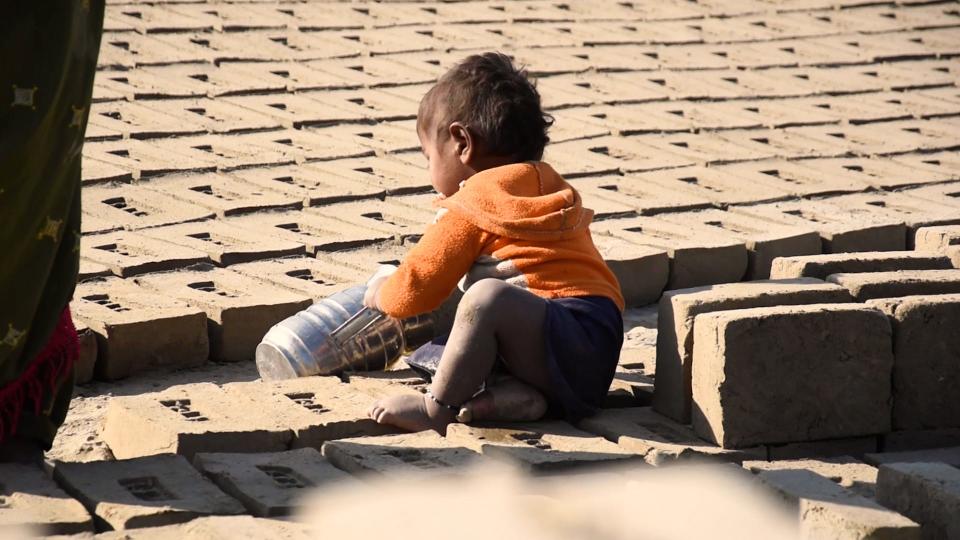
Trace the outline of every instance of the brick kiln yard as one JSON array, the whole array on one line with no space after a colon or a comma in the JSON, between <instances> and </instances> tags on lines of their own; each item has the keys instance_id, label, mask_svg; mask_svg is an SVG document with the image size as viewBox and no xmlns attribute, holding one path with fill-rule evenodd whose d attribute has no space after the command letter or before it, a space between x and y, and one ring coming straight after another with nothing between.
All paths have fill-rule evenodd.
<instances>
[{"instance_id":1,"label":"brick kiln yard","mask_svg":"<svg viewBox=\"0 0 960 540\"><path fill-rule=\"evenodd\" d=\"M4 465L0 523L31 517L60 533L160 526L211 514L284 515L296 506L295 489L360 474L457 467L484 457L503 458L539 473L622 459L657 467L696 456L737 463L803 513L806 527L826 527L828 536L918 538L917 522L929 538L960 538L960 296L960 3L923 1L803 0L365 2L159 2L109 1L84 155L81 281L72 304L85 347L76 396L49 460L57 460L51 478ZM399 260L431 217L430 191L413 126L418 99L440 73L470 52L501 49L529 67L556 122L546 157L597 212L594 240L620 279L629 305L624 354L604 412L575 426L552 421L501 428L453 425L448 435L393 435L364 417L374 397L424 386L407 370L266 384L257 380L252 350L270 326L332 292L364 280L377 263ZM158 531L178 537L217 535L217 522L200 519L190 529ZM279 527L281 522L249 522L243 527Z\"/></svg>"}]
</instances>

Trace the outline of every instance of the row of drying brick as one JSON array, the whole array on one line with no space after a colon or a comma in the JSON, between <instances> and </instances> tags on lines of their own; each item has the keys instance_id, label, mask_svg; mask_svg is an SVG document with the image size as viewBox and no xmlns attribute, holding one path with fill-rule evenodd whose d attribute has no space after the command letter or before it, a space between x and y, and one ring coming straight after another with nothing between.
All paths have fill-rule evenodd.
<instances>
[{"instance_id":1,"label":"row of drying brick","mask_svg":"<svg viewBox=\"0 0 960 540\"><path fill-rule=\"evenodd\" d=\"M957 223L959 218L954 183L943 183L901 192L853 194L818 200L799 200L731 207L726 210L714 209L742 191L739 178L702 168L639 177L639 186L620 177L574 180L601 221L594 223L595 242L620 278L631 305L642 305L655 301L665 286L669 289L766 277L774 257L855 251L891 251L913 246L913 233L922 226ZM248 183L221 175L202 175L151 182L153 190L141 186L89 187L84 189L85 211L81 279L113 273L121 277L179 268L201 261L227 265L275 257L307 254L325 258L327 253L389 241L414 241L433 216L429 194L331 204L306 211L291 210L306 201L321 200L351 180L332 177L328 184L310 182L292 167L259 172ZM773 190L804 171L809 179L818 173L794 168L773 176L759 172L757 181L769 177L766 187L755 180L743 199L786 196ZM269 183L290 186L292 196L266 190ZM262 208L278 210L209 220L215 213L226 216ZM379 195L357 189L351 196ZM705 257L714 261L713 266L701 264ZM698 195L712 194L712 201Z\"/></svg>"},{"instance_id":2,"label":"row of drying brick","mask_svg":"<svg viewBox=\"0 0 960 540\"><path fill-rule=\"evenodd\" d=\"M96 345L89 343L80 381L88 380L95 372L99 378L114 379L158 366L167 369L194 366L204 363L210 358L216 361L238 361L250 359L257 344L270 327L318 300L364 279L373 263L397 264L405 251L403 245L387 242L349 251L326 253L320 259L306 256L244 262L264 255L249 245L235 249L225 246L220 258L233 264L229 269L209 266L210 257L202 248L209 240L194 239L200 247L180 246L147 236L118 233L102 236L100 240L108 243L92 246L91 250L108 270L118 275L140 275L136 278L101 277L88 279L77 286L72 306L74 318L95 333ZM223 232L233 238L255 236L226 226ZM142 274L185 267L190 267L178 272ZM209 239L225 244L218 230Z\"/></svg>"},{"instance_id":3,"label":"row of drying brick","mask_svg":"<svg viewBox=\"0 0 960 540\"><path fill-rule=\"evenodd\" d=\"M320 298L363 279L373 263L398 264L407 249L403 243L413 242L431 212L411 206L353 203L330 213L341 220L302 212L255 213L247 217L83 236L81 275L88 281L78 286L74 308L77 318L98 334L100 366L96 370L102 378L118 378L151 367L185 367L205 362L208 356L218 360L246 360L260 338L270 326ZM891 215L866 221L839 220L837 207L807 202L805 227L764 219L756 206L746 208L754 214L711 210L598 221L595 240L620 282L630 305L654 303L664 290L766 277L775 257L819 253L823 246L828 251L898 250L904 247L907 230L941 220L957 222L931 213L932 202L922 203L922 217L905 224ZM896 252L859 256L903 265L922 260L909 268L946 268L951 264L947 256L916 257ZM946 250L955 229L945 228L941 235L922 231L919 247ZM179 269L210 262L231 267L142 276L136 282L106 277L111 275L126 278ZM833 227L825 234L810 215L816 212ZM792 217L782 205L771 207L783 218ZM90 377L91 364L87 362L81 381ZM867 211L880 212L880 207L868 206ZM95 358L92 347L87 359Z\"/></svg>"},{"instance_id":4,"label":"row of drying brick","mask_svg":"<svg viewBox=\"0 0 960 540\"><path fill-rule=\"evenodd\" d=\"M702 443L684 446L689 437L680 426L672 425L647 409L622 409L617 417L605 418L605 413L581 426L586 432L555 421L505 427L450 426L446 439L430 432L404 435L366 436L322 442L323 459L313 448L263 450L263 403L250 411L247 397L277 392L257 383L244 383L252 393L238 393L243 384L222 387L237 415L251 414L251 424L235 429L232 437L216 430L223 428L222 418L204 416L191 401L166 399L160 403L191 422L222 422L203 433L207 443L200 452L198 430L190 429L197 452L188 456L196 467L226 493L240 501L242 507L200 477L182 456L163 455L125 459L119 462L57 463L53 477L95 515L101 528L127 529L174 523L209 514L234 514L246 511L258 516L286 515L303 503L303 489L350 481L343 471L365 476L398 475L426 471L456 471L482 457L508 461L536 473L561 472L584 466L638 462L642 457L653 466L698 457L745 463L743 467L755 471L810 470L823 476L806 473L760 472L760 478L795 505L817 493L834 502L839 498L874 511L864 514L827 505L826 514L839 512L849 518L836 526L867 525L892 516L880 514L874 495L928 527L957 518L937 505L954 502L958 494L951 476L940 467L932 470L935 476L911 474L919 470L906 463L934 461L955 465L960 462L960 448L896 454L866 454L865 459L873 465L896 463L892 470L878 470L851 458L820 461L768 463L749 451L736 452L706 448ZM320 390L333 408L326 408L305 392L288 393L284 396L319 416L343 416L343 390L327 388L343 383L305 379L285 390ZM90 517L61 494L59 502L33 518L40 523L46 516L53 526L78 527ZM31 493L51 496L57 488L34 472L20 470L8 475L8 490L17 491L29 484ZM899 489L913 490L940 479L941 489L920 499L931 503L903 508L903 498L891 497L885 482L894 478ZM139 413L123 419L136 433L149 415L152 425L164 427L165 415L139 407ZM210 385L194 385L182 388L211 406ZM13 500L12 508L21 511L21 520L41 497ZM245 437L254 446L242 446L243 454L224 453L223 446L239 447L242 428L249 430ZM158 395L125 398L128 413L136 399L142 404ZM178 389L170 389L162 397L170 398ZM391 389L377 384L377 393ZM825 476L844 487L824 481ZM72 524L66 518L79 514ZM591 433L605 434L608 441ZM183 445L168 448L184 451Z\"/></svg>"},{"instance_id":5,"label":"row of drying brick","mask_svg":"<svg viewBox=\"0 0 960 540\"><path fill-rule=\"evenodd\" d=\"M36 527L35 532L50 534L91 531L91 512L99 529L115 529L137 538L164 538L163 534L225 534L217 528L208 529L216 520L199 519L186 528L165 526L209 515L235 515L246 511L256 516L283 516L301 510L308 502L309 489L355 485L356 480L343 470L365 475L395 475L426 470L453 472L479 460L479 456L530 463L532 456L554 456L553 460L542 459L539 463L563 464L563 469L582 464L622 463L630 456L610 450L613 445L568 427L542 423L540 432L522 427L503 429L454 425L446 439L429 434L370 437L326 443L322 456L313 448L271 453L207 453L195 455L192 468L183 457L167 455L83 464L56 463L52 476L73 499L39 470L10 465L3 467L13 503L0 513L19 512L11 521ZM870 465L851 458L781 462L746 461L742 468L757 474L736 473L737 482L764 486L794 511L801 528L809 533L838 537L868 538L881 531L885 538L917 539L921 531L929 538L951 538L958 530L956 507L960 502L960 471L950 466L958 463L960 447L937 452L869 455ZM242 518L223 519L222 523L244 524L248 535L284 533L284 538L307 537L296 525ZM641 476L642 468L622 469ZM733 476L736 468L717 469ZM165 527L138 531L144 527Z\"/></svg>"},{"instance_id":6,"label":"row of drying brick","mask_svg":"<svg viewBox=\"0 0 960 540\"><path fill-rule=\"evenodd\" d=\"M592 164L577 159L573 148L560 144L572 155L557 151L557 166L562 173L577 165L595 175L570 179L599 220L621 217L647 216L732 207L736 211L754 215L770 214L771 205L794 215L787 206L849 206L844 213L857 214L859 209L871 209L877 214L871 223L894 214L915 221L922 208L933 219L949 213L956 204L954 180L960 177L960 162L955 153L909 154L886 158L846 158L793 161L771 159L706 167L694 165L644 172L619 174L615 161L598 152L610 150L608 146L590 147L596 159ZM86 185L82 191L84 218L81 231L86 235L123 230L144 230L163 226L236 216L243 218L222 220L241 227L261 215L293 214L305 207L304 217L331 220L324 228L333 232L349 223L405 235L404 226L428 224L432 218L429 180L411 152L405 160L386 157L364 157L309 164L272 166L216 173L174 174L131 184L117 183ZM379 226L362 216L373 211L390 217L394 226L382 219ZM877 190L901 191L893 194L867 193ZM799 201L795 198L825 197L814 201ZM355 212L361 204L369 209L365 212ZM590 141L601 146L606 139Z\"/></svg>"},{"instance_id":7,"label":"row of drying brick","mask_svg":"<svg viewBox=\"0 0 960 540\"><path fill-rule=\"evenodd\" d=\"M804 127L733 129L719 131L647 133L628 136L606 135L617 122L601 111L598 117L571 119L559 141L546 148L545 159L567 178L645 172L692 166L716 166L766 160L817 161L822 158L889 156L895 159L916 159L916 154L953 150L957 145L955 119L900 120L860 125L813 125ZM359 124L320 130L278 130L225 136L214 134L140 140L136 139L93 141L84 144L84 184L137 180L177 173L231 172L239 170L314 162L336 173L354 160L393 150L391 156L380 156L387 168L422 163L411 122L383 127ZM424 173L419 171L400 185L411 184ZM656 118L649 118L647 126L657 122ZM572 138L587 133L592 138ZM682 106L673 112L685 114Z\"/></svg>"},{"instance_id":8,"label":"row of drying brick","mask_svg":"<svg viewBox=\"0 0 960 540\"><path fill-rule=\"evenodd\" d=\"M713 15L740 18L743 24L758 26L758 22L777 22L775 30L790 31L816 21L821 25L826 22L846 31L875 32L924 27L950 11L949 6L871 6L839 11L829 9L832 5L776 6L775 11L764 2L743 2L708 5L701 3L664 2L653 5L626 3L594 2L559 3L536 1L505 3L461 2L454 6L446 3L365 3L350 5L325 2L301 3L293 5L270 2L226 4L213 9L201 3L164 3L133 6L109 2L106 11L104 29L109 32L169 33L195 31L213 31L234 32L265 29L344 30L420 25L492 24L542 22L564 23L598 21L647 21L708 18ZM734 31L710 27L707 32L724 32L727 37ZM780 36L767 35L765 39L775 39Z\"/></svg>"},{"instance_id":9,"label":"row of drying brick","mask_svg":"<svg viewBox=\"0 0 960 540\"><path fill-rule=\"evenodd\" d=\"M960 270L903 270L915 268L943 268L951 265L946 255L887 253L777 259L773 276L800 278L724 285L668 292L660 302L654 406L662 413L686 424L692 420L698 435L728 447L865 437L896 430L960 428L960 412L950 394L960 378L953 352L957 347L948 329L960 323ZM956 240L960 229L943 228ZM816 277L826 277L831 283L824 283Z\"/></svg>"},{"instance_id":10,"label":"row of drying brick","mask_svg":"<svg viewBox=\"0 0 960 540\"><path fill-rule=\"evenodd\" d=\"M351 137L363 147L380 152L403 152L418 146L412 119L417 103L429 87L417 85L390 90L368 89L269 94L232 97L192 97L152 101L112 101L93 104L86 133L88 142L192 136L186 142L201 141L204 134L234 134L233 143L279 149L269 143L291 139L302 149L284 148L287 159L313 160L338 158L344 149L329 137ZM647 134L731 130L758 137L765 135L751 130L776 129L781 140L791 136L812 146L818 138L816 129L778 131L785 128L847 123L855 125L899 120L891 128L909 128L910 119L932 119L957 116L960 99L954 86L898 91L873 90L855 95L762 98L751 95L743 99L698 101L696 86L685 85L683 92L694 97L679 96L669 102L636 93L634 82L621 75L618 82L602 76L545 79L539 85L555 120L550 139L555 143L613 134L625 136ZM860 133L857 151L870 149L868 140ZM98 144L87 156L103 160ZM291 132L290 128L310 128L308 133ZM926 68L933 72L943 67L935 64ZM926 128L936 134L936 123ZM244 166L242 159L231 166ZM682 86L685 81L669 81ZM900 151L900 145L887 151ZM666 85L667 79L656 79Z\"/></svg>"},{"instance_id":11,"label":"row of drying brick","mask_svg":"<svg viewBox=\"0 0 960 540\"><path fill-rule=\"evenodd\" d=\"M950 6L942 5L899 8L899 17L877 17L877 11L864 10L865 17L853 17L855 23L845 26L827 14L784 14L738 18L645 22L616 21L612 22L588 21L573 23L536 22L508 23L422 24L375 28L348 29L336 28L252 29L239 32L215 31L211 28L187 29L177 32L143 34L132 30L109 31L105 35L99 61L101 67L131 68L139 65L247 60L306 60L353 57L363 54L374 56L437 50L501 49L520 42L526 47L570 48L587 46L642 45L730 44L744 42L773 42L809 39L855 51L862 58L881 60L904 58L916 53L925 56L955 52L956 38L951 32L957 23ZM886 19L892 23L886 28L864 28L879 18ZM940 17L919 26L911 16Z\"/></svg>"},{"instance_id":12,"label":"row of drying brick","mask_svg":"<svg viewBox=\"0 0 960 540\"><path fill-rule=\"evenodd\" d=\"M819 200L790 201L748 206L666 213L653 216L629 217L599 221L593 225L595 243L617 276L629 305L642 305L655 302L665 290L767 278L770 274L772 261L778 257L875 251L898 251L913 247L915 232L923 226L960 224L960 209L950 195L956 186L944 184L905 192L884 195L876 193L848 195Z\"/></svg>"},{"instance_id":13,"label":"row of drying brick","mask_svg":"<svg viewBox=\"0 0 960 540\"><path fill-rule=\"evenodd\" d=\"M405 101L419 98L439 76L379 57L349 61L277 62L233 62L214 67L202 63L98 72L94 109L94 125L111 135L124 125L111 119L147 117L156 122L150 110L180 110L179 119L187 124L172 134L179 134L214 124L211 120L215 112L226 115L247 107L246 122L262 128L278 125L308 125L342 121L379 120L407 116L416 110ZM927 92L950 88L955 82L956 60L931 60L830 67L777 67L761 70L726 69L674 70L575 73L537 76L537 83L546 109L554 110L576 106L662 102L670 100L783 100L836 99L838 106L850 101L852 95L866 94L863 105L870 106L870 93L901 92L919 95L915 108L932 107L921 99ZM847 106L853 120L859 120L864 107ZM466 53L446 59L443 70L465 57ZM135 136L145 137L162 135L164 132L132 131ZM207 96L223 104L217 109L206 104ZM201 108L212 109L205 117L193 111ZM546 69L533 62L529 70ZM827 114L823 111L816 111L818 118ZM277 110L281 103L287 110Z\"/></svg>"}]
</instances>

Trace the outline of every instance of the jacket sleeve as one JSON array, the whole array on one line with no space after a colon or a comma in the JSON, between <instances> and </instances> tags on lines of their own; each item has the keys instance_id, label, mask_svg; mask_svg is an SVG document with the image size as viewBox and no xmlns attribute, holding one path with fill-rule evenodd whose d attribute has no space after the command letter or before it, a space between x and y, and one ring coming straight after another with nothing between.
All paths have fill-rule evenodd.
<instances>
[{"instance_id":1,"label":"jacket sleeve","mask_svg":"<svg viewBox=\"0 0 960 540\"><path fill-rule=\"evenodd\" d=\"M447 298L463 275L468 271L488 240L490 235L455 212L446 211L438 214L438 219L428 227L421 239L408 253L398 268L383 284L377 294L377 304L380 310L394 318L405 318L434 310Z\"/></svg>"}]
</instances>

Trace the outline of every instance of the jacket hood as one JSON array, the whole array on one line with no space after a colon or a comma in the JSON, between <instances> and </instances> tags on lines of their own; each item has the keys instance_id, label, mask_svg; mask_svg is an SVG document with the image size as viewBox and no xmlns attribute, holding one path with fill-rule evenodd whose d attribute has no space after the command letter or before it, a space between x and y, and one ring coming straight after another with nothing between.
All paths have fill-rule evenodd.
<instances>
[{"instance_id":1,"label":"jacket hood","mask_svg":"<svg viewBox=\"0 0 960 540\"><path fill-rule=\"evenodd\" d=\"M459 191L450 197L438 201L436 205L460 214L480 228L505 237L524 240L560 240L574 236L588 227L593 217L593 211L583 207L580 194L549 165L543 162L526 162L487 169L471 177L463 183Z\"/></svg>"}]
</instances>

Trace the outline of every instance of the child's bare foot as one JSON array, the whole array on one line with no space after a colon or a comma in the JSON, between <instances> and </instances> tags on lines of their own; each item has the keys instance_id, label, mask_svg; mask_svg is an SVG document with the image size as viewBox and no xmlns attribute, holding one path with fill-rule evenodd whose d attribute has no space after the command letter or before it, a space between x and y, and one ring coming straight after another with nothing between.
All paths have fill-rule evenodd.
<instances>
[{"instance_id":1,"label":"child's bare foot","mask_svg":"<svg viewBox=\"0 0 960 540\"><path fill-rule=\"evenodd\" d=\"M404 394L387 397L374 403L369 416L380 424L392 425L404 430L414 432L432 429L444 436L446 427L453 419L452 414L441 411L433 411L428 405L426 396Z\"/></svg>"},{"instance_id":2,"label":"child's bare foot","mask_svg":"<svg viewBox=\"0 0 960 540\"><path fill-rule=\"evenodd\" d=\"M467 422L487 420L496 421L532 421L540 419L546 412L547 406L546 400L541 392L513 377L505 377L492 384L487 390L465 404L457 418L463 422Z\"/></svg>"}]
</instances>

